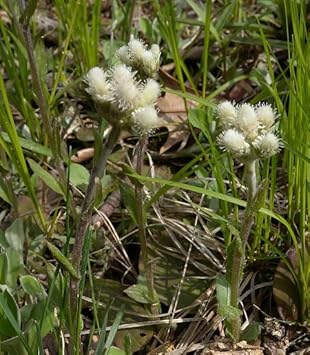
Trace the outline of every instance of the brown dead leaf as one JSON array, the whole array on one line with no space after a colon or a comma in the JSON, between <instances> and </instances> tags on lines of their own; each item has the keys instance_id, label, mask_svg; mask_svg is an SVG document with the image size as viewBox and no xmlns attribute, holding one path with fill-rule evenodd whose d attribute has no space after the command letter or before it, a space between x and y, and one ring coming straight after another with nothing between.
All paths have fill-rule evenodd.
<instances>
[{"instance_id":1,"label":"brown dead leaf","mask_svg":"<svg viewBox=\"0 0 310 355\"><path fill-rule=\"evenodd\" d=\"M299 300L298 287L294 278L285 261L281 261L277 267L274 277L273 292L274 300L275 300L280 317L285 320L291 320L295 321L299 318L300 314L300 307ZM297 273L298 265L298 260L296 251L294 248L290 248L286 254L287 262L289 262L293 270Z\"/></svg>"},{"instance_id":2,"label":"brown dead leaf","mask_svg":"<svg viewBox=\"0 0 310 355\"><path fill-rule=\"evenodd\" d=\"M173 63L170 63L160 67L159 71L159 75L165 87L168 87L176 90L180 90L181 88L179 81L172 75L168 72L175 68L175 63L171 62ZM194 94L195 93L194 91L190 86L186 85L185 84L186 90L186 91Z\"/></svg>"},{"instance_id":3,"label":"brown dead leaf","mask_svg":"<svg viewBox=\"0 0 310 355\"><path fill-rule=\"evenodd\" d=\"M237 84L233 86L231 90L229 91L227 99L231 100L232 101L239 102L247 98L252 97L255 93L255 91L249 80L242 80L237 83Z\"/></svg>"},{"instance_id":4,"label":"brown dead leaf","mask_svg":"<svg viewBox=\"0 0 310 355\"><path fill-rule=\"evenodd\" d=\"M168 137L164 145L160 149L160 154L164 153L177 144L180 143L180 147L177 149L179 150L183 149L187 143L190 135L190 132L187 121L187 116L184 101L180 96L170 93L166 93L164 97L159 98L157 102L157 106L160 111L161 126L167 128L169 133ZM194 102L188 102L189 107L194 107Z\"/></svg>"}]
</instances>

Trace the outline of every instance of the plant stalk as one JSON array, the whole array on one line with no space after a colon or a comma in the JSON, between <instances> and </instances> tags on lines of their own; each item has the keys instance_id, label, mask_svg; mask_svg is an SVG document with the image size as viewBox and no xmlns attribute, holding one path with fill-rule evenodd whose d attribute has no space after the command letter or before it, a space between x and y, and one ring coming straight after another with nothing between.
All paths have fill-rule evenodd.
<instances>
[{"instance_id":1,"label":"plant stalk","mask_svg":"<svg viewBox=\"0 0 310 355\"><path fill-rule=\"evenodd\" d=\"M137 215L138 233L140 241L141 251L142 256L147 288L148 288L149 295L152 301L151 310L153 314L157 314L158 312L156 294L154 286L154 282L153 275L152 266L149 262L147 247L147 242L145 224L145 219L143 197L143 185L138 181L135 186L136 202L137 206L136 207ZM147 145L147 137L141 137L138 143L137 150L136 172L140 175L142 174L142 170L144 159L144 155Z\"/></svg>"},{"instance_id":2,"label":"plant stalk","mask_svg":"<svg viewBox=\"0 0 310 355\"><path fill-rule=\"evenodd\" d=\"M252 160L245 163L245 172L248 189L247 206L246 206L244 219L240 231L240 239L236 241L236 244L234 250L233 261L231 273L230 287L231 289L230 305L235 308L238 308L239 304L239 289L244 267L246 244L248 240L254 220L254 216L256 212L251 206L257 191L257 182L255 164L257 160ZM240 337L241 323L240 317L231 320L232 334L235 341L239 341Z\"/></svg>"},{"instance_id":3,"label":"plant stalk","mask_svg":"<svg viewBox=\"0 0 310 355\"><path fill-rule=\"evenodd\" d=\"M245 164L245 174L246 182L248 190L248 194L247 199L248 205L252 202L256 194L257 190L257 186L256 167L256 161L254 158L253 160L247 161Z\"/></svg>"},{"instance_id":4,"label":"plant stalk","mask_svg":"<svg viewBox=\"0 0 310 355\"><path fill-rule=\"evenodd\" d=\"M79 221L76 228L75 240L72 252L72 263L78 272L79 274L82 257L82 254L85 237L91 221L94 197L95 197L96 186L103 176L108 158L117 142L120 134L120 128L118 125L114 125L107 140L106 144L103 144L101 153L91 173L87 190L82 206ZM79 286L79 282L72 279L70 281L70 305L73 319L75 319L78 304Z\"/></svg>"}]
</instances>

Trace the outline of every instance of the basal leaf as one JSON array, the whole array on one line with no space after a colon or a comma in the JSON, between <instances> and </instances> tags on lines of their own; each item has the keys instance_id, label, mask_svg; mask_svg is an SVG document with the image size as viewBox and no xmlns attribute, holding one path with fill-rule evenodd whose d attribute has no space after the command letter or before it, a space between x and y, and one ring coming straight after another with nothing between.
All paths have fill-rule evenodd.
<instances>
[{"instance_id":1,"label":"basal leaf","mask_svg":"<svg viewBox=\"0 0 310 355\"><path fill-rule=\"evenodd\" d=\"M35 296L40 298L41 299L47 296L45 290L39 281L34 277L30 275L25 275L20 277L20 282L22 287L27 294L31 296Z\"/></svg>"}]
</instances>

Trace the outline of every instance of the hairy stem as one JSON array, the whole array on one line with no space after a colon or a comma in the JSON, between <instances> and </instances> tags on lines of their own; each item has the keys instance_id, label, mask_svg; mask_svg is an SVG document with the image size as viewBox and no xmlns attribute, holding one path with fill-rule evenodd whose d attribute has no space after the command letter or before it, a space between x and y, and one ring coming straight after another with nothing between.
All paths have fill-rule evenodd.
<instances>
[{"instance_id":1,"label":"hairy stem","mask_svg":"<svg viewBox=\"0 0 310 355\"><path fill-rule=\"evenodd\" d=\"M103 175L105 170L107 160L111 153L119 137L120 131L120 127L115 125L112 128L106 144L103 144L101 153L91 173L87 190L83 203L78 224L76 228L75 241L72 251L72 262L77 271L80 272L80 267L84 242L87 231L91 221L95 193L96 187ZM75 319L78 304L79 282L71 279L70 284L70 305L73 319Z\"/></svg>"},{"instance_id":2,"label":"hairy stem","mask_svg":"<svg viewBox=\"0 0 310 355\"><path fill-rule=\"evenodd\" d=\"M243 272L244 264L246 243L247 243L254 220L254 216L256 212L256 209L253 209L253 201L257 191L257 183L255 166L256 160L252 160L245 163L245 170L246 178L248 189L248 195L247 206L245 210L245 214L243 222L241 228L240 233L240 237L239 242L237 239L234 249L233 262L232 266L230 283L231 291L230 305L235 308L238 308L239 302L239 289ZM240 335L241 321L240 317L231 321L232 333L234 340L237 341L240 339Z\"/></svg>"},{"instance_id":3,"label":"hairy stem","mask_svg":"<svg viewBox=\"0 0 310 355\"><path fill-rule=\"evenodd\" d=\"M245 174L246 182L248 189L248 193L247 200L248 204L252 202L252 201L255 196L257 190L257 186L256 167L256 160L251 160L245 163Z\"/></svg>"},{"instance_id":4,"label":"hairy stem","mask_svg":"<svg viewBox=\"0 0 310 355\"><path fill-rule=\"evenodd\" d=\"M139 182L137 182L135 188L137 207L136 205L137 213L137 217L138 231L140 242L142 256L147 288L148 288L149 295L152 301L152 313L154 314L158 313L157 308L156 292L155 291L154 284L152 267L149 263L145 225L145 221L143 197L143 185ZM137 148L137 153L136 172L141 175L143 166L144 156L147 144L147 138L143 137L139 141Z\"/></svg>"}]
</instances>

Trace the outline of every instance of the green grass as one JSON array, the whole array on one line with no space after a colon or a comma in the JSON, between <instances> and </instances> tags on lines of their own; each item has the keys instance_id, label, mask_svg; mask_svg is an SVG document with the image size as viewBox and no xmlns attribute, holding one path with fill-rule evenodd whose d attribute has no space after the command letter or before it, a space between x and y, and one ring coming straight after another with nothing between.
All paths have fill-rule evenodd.
<instances>
[{"instance_id":1,"label":"green grass","mask_svg":"<svg viewBox=\"0 0 310 355\"><path fill-rule=\"evenodd\" d=\"M246 198L242 165L218 148L215 107L218 101L228 98L255 103L263 100L271 103L278 110L279 132L284 143L281 153L259 165L259 181L268 180L268 186L247 246L247 262L245 281L253 267L261 283L274 277L276 263L282 259L293 276L298 293L299 321L309 321L310 313L308 240L310 203L309 178L310 56L307 26L308 7L306 0L257 1L254 7L247 1L177 1L113 1L110 9L104 9L101 0L88 1L54 0L54 14L58 19L58 27L54 29L55 43L48 43L38 31L34 16L41 10L37 1L31 1L25 9L22 1L0 0L0 8L8 13L11 24L0 20L0 170L1 225L0 242L0 284L9 286L9 293L0 291L0 349L9 354L17 343L22 354L43 352L42 340L49 331L53 334L59 354L65 350L61 338L69 331L75 337L71 343L76 354L80 349L82 324L79 320L83 313L87 333L99 335L96 353L114 354L109 351L115 337L117 346L125 348L123 355L136 348L147 352L151 342L138 346L131 325L150 334L177 343L182 339L177 330L175 337L160 322L170 319L170 314L157 317L149 312L149 304L138 294L128 296L123 290L135 284L144 285L136 225L132 216L136 207L130 198L134 195L134 184L142 182L145 194L144 210L149 252L154 270L154 284L162 305L171 310L179 304L189 308L186 318L195 317L199 309L190 306L209 288L219 271L210 260L219 260L224 265L229 245L240 229ZM94 104L84 90L83 76L94 66L106 68L117 60L113 57L115 49L127 42L132 34L142 36L147 43L158 42L162 51L162 64L174 64L169 72L173 79L173 85L162 72L162 91L183 98L190 133L188 158L178 158L175 146L170 150L171 158L151 156L160 144L160 135L150 140L149 151L141 177L134 173L133 147L136 139L126 137L122 145L117 146L108 163L104 179L97 186L95 208L100 209L109 193L121 190L121 202L105 222L105 230L91 231L84 250L82 266L78 271L82 278L80 293L93 302L87 310L80 296L78 314L73 317L68 306L70 282L71 252L82 199L78 192L85 193L89 175L70 164L70 157L82 148L95 146L95 158L102 144L101 134L107 126ZM21 288L20 277L31 274L37 281L44 274L45 297ZM297 266L291 266L284 255L291 247L296 250ZM55 255L46 246L46 241L57 247L60 254ZM260 268L256 269L258 260L266 263L267 277ZM92 340L87 335L82 338L90 351ZM72 174L77 174L80 184L73 186ZM116 331L121 323L129 335ZM79 163L90 171L93 162ZM155 325L139 326L143 321L154 321ZM83 137L91 131L88 126L94 127L90 139ZM1 331L5 325L11 330L7 335ZM77 128L67 134L70 123ZM176 317L182 318L182 312L177 308ZM194 146L196 154L189 152Z\"/></svg>"}]
</instances>

